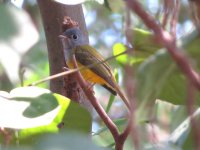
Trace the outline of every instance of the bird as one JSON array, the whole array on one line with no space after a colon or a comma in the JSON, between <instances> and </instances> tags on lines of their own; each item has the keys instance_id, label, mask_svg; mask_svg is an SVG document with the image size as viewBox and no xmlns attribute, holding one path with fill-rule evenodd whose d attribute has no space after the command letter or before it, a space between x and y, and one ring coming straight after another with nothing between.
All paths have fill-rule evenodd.
<instances>
[{"instance_id":1,"label":"bird","mask_svg":"<svg viewBox=\"0 0 200 150\"><path fill-rule=\"evenodd\" d=\"M66 63L70 70L74 68L73 61L73 55L74 55L77 62L79 68L87 66L93 64L97 64L92 67L80 70L80 72L84 79L88 82L92 84L98 84L102 86L110 92L111 94L116 95L118 94L124 102L127 107L130 108L129 102L122 92L116 81L111 68L108 63L109 62L105 62L105 60L103 57L94 47L90 46L84 37L84 35L81 30L77 27L73 27L71 28L67 29L63 32L64 33L58 37L63 38L64 38L67 46L67 48L64 48L64 55Z\"/></svg>"}]
</instances>

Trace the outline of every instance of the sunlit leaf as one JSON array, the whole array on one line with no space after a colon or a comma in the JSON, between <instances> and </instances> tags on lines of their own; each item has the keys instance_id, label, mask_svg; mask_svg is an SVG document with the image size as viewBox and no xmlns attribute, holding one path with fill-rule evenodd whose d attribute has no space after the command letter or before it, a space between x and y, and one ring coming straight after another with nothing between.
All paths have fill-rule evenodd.
<instances>
[{"instance_id":1,"label":"sunlit leaf","mask_svg":"<svg viewBox=\"0 0 200 150\"><path fill-rule=\"evenodd\" d=\"M152 33L148 31L142 29L134 28L135 29L130 29L128 30L129 40L130 44L133 46L134 50L134 52L132 56L131 56L127 54L117 57L116 59L119 63L123 64L127 64L127 63L131 64L135 64L140 63L160 49L163 47L158 43L156 42ZM116 43L113 47L113 54L114 56L125 51L127 48L124 44L120 43Z\"/></svg>"},{"instance_id":2,"label":"sunlit leaf","mask_svg":"<svg viewBox=\"0 0 200 150\"><path fill-rule=\"evenodd\" d=\"M72 5L82 4L84 2L88 0L55 0L55 1L63 4Z\"/></svg>"},{"instance_id":3,"label":"sunlit leaf","mask_svg":"<svg viewBox=\"0 0 200 150\"><path fill-rule=\"evenodd\" d=\"M116 43L113 47L113 55L115 56L126 51L128 49L121 43ZM123 54L123 55L116 57L116 59L119 63L126 64L128 61L128 55L127 54Z\"/></svg>"},{"instance_id":4,"label":"sunlit leaf","mask_svg":"<svg viewBox=\"0 0 200 150\"><path fill-rule=\"evenodd\" d=\"M105 3L104 2L104 0L53 0L55 1L63 4L70 5L74 5L81 4L87 1L95 1L101 4Z\"/></svg>"},{"instance_id":5,"label":"sunlit leaf","mask_svg":"<svg viewBox=\"0 0 200 150\"><path fill-rule=\"evenodd\" d=\"M8 128L19 129L18 138L23 138L35 134L46 132L58 132L59 130L58 126L63 122L63 128L69 129L78 130L88 133L91 128L91 118L89 112L88 112L76 103L70 102L70 100L65 97L58 94L52 93L48 90L36 87L25 87L21 88L17 88L11 91L10 94L5 92L1 92L0 101L0 126Z\"/></svg>"}]
</instances>

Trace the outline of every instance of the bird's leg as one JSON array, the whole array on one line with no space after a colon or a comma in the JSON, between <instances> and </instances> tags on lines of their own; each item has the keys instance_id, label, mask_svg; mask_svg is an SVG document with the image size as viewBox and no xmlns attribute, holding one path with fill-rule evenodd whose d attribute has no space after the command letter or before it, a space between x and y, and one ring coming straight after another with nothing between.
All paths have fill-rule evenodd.
<instances>
[{"instance_id":1,"label":"bird's leg","mask_svg":"<svg viewBox=\"0 0 200 150\"><path fill-rule=\"evenodd\" d=\"M69 71L69 68L65 67L63 67L62 70L65 71Z\"/></svg>"},{"instance_id":2,"label":"bird's leg","mask_svg":"<svg viewBox=\"0 0 200 150\"><path fill-rule=\"evenodd\" d=\"M94 95L95 93L93 89L93 85L94 87L95 83L87 82L88 83L87 90L89 90L93 92Z\"/></svg>"}]
</instances>

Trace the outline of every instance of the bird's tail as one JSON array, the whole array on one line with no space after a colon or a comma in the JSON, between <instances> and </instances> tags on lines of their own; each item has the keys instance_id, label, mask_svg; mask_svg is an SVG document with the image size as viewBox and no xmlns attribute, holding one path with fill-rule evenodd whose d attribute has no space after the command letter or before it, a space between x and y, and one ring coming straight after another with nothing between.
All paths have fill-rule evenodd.
<instances>
[{"instance_id":1,"label":"bird's tail","mask_svg":"<svg viewBox=\"0 0 200 150\"><path fill-rule=\"evenodd\" d=\"M117 93L123 101L129 110L130 110L130 105L129 101L124 94L117 83L116 82L114 83L115 89Z\"/></svg>"}]
</instances>

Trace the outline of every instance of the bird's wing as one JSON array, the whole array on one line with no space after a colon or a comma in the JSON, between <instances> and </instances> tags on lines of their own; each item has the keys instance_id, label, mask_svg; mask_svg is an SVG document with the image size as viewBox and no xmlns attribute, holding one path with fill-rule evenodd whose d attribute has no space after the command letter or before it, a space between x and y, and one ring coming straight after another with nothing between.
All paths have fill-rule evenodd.
<instances>
[{"instance_id":1,"label":"bird's wing","mask_svg":"<svg viewBox=\"0 0 200 150\"><path fill-rule=\"evenodd\" d=\"M96 66L92 67L91 70L110 84L110 86L114 87L114 84L115 80L110 68L107 62L101 63L99 62L105 61L101 54L97 52L94 48L88 45L84 45L82 46L77 46L75 50L75 56L78 62L85 66L90 65L96 63L100 63Z\"/></svg>"},{"instance_id":2,"label":"bird's wing","mask_svg":"<svg viewBox=\"0 0 200 150\"><path fill-rule=\"evenodd\" d=\"M109 63L101 63L100 62L104 61L104 59L95 49L88 45L82 45L84 46L76 47L75 52L75 56L78 62L85 66L90 65L96 63L100 63L97 65L91 68L91 70L106 81L106 83L101 86L103 86L113 93L114 95L119 94L119 95L130 110L130 105L128 100L123 93L115 81L114 77L108 64Z\"/></svg>"}]
</instances>

